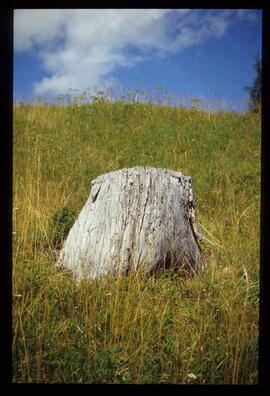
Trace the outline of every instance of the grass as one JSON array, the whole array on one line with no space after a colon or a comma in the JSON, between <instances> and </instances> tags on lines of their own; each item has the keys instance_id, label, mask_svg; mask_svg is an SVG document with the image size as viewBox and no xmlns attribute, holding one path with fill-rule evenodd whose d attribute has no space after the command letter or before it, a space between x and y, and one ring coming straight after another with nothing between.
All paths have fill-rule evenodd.
<instances>
[{"instance_id":1,"label":"grass","mask_svg":"<svg viewBox=\"0 0 270 396\"><path fill-rule=\"evenodd\" d=\"M71 103L67 106L53 106L44 104L30 105L23 103L14 107L13 226L13 382L136 383L256 384L258 379L259 235L260 185L260 116L248 113L222 112L208 114L196 108L188 109L144 103L128 104L121 100L114 103L101 98L90 105ZM116 278L101 278L89 283L82 281L79 285L68 272L55 267L56 252L67 232L66 226L79 213L90 192L90 181L102 173L137 165L161 167L177 170L192 176L195 188L197 218L208 241L203 246L207 267L203 275L185 280L165 273L155 277L132 276Z\"/></svg>"}]
</instances>

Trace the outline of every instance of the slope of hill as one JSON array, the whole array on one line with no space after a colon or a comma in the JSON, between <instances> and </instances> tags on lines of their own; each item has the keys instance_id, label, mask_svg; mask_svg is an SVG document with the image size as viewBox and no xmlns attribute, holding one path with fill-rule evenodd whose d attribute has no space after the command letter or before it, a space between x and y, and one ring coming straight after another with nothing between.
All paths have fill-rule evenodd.
<instances>
[{"instance_id":1,"label":"slope of hill","mask_svg":"<svg viewBox=\"0 0 270 396\"><path fill-rule=\"evenodd\" d=\"M20 104L14 108L13 191L13 382L141 383L257 384L258 342L260 182L260 119L258 115L223 112L208 114L197 109L187 109L138 103L129 105L123 101L112 103L103 99L88 105L49 106ZM173 169L194 177L197 219L208 241L202 246L208 267L203 275L185 280L163 273L156 277L146 278L135 276L115 279L107 278L77 285L70 274L55 267L56 252L89 194L91 180L103 173L136 165L143 165Z\"/></svg>"}]
</instances>

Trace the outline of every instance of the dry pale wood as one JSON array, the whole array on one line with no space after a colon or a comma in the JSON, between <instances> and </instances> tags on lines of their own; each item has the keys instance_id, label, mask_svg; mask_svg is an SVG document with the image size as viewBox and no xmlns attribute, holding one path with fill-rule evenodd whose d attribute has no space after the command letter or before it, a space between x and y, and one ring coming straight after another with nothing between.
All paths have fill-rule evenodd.
<instances>
[{"instance_id":1,"label":"dry pale wood","mask_svg":"<svg viewBox=\"0 0 270 396\"><path fill-rule=\"evenodd\" d=\"M70 268L79 279L84 276L91 278L95 278L100 275L113 274L126 274L140 270L146 273L152 273L158 270L163 266L167 267L173 265L174 268L194 273L202 267L203 257L201 249L198 243L199 235L196 228L192 182L191 178L173 170L145 167L136 167L103 174L92 182L92 188L90 196L70 231L59 257L58 264Z\"/></svg>"}]
</instances>

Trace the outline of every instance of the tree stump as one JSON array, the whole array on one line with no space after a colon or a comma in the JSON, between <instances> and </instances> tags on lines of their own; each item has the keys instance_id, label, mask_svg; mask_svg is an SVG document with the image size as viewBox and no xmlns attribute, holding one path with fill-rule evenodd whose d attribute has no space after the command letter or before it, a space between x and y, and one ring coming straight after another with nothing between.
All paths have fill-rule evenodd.
<instances>
[{"instance_id":1,"label":"tree stump","mask_svg":"<svg viewBox=\"0 0 270 396\"><path fill-rule=\"evenodd\" d=\"M194 274L202 267L203 257L198 241L198 233L196 227L192 182L191 178L173 170L145 167L135 167L104 174L93 180L91 193L81 212L70 231L59 256L58 265L70 268L77 278L87 277L92 279L105 274L123 275L138 271L150 274L164 268L171 268L186 274Z\"/></svg>"}]
</instances>

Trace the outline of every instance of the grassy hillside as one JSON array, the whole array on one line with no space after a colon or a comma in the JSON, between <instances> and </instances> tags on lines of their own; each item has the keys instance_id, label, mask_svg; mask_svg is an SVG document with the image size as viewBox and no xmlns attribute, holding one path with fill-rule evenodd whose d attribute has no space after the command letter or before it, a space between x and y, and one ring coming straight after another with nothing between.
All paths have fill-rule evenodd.
<instances>
[{"instance_id":1,"label":"grassy hillside","mask_svg":"<svg viewBox=\"0 0 270 396\"><path fill-rule=\"evenodd\" d=\"M112 103L105 100L96 100L91 106L71 104L65 107L58 106L21 104L14 108L13 245L13 382L141 383L253 384L257 382L258 342L260 168L260 117L252 114L224 113L208 114L196 109L186 109L146 104L127 104L123 101ZM164 274L150 278L136 276L114 279L109 278L77 284L69 273L55 267L55 256L67 231L90 194L90 181L102 173L136 165L143 165L173 169L194 177L197 218L208 240L202 247L206 257L207 269L203 275L186 280Z\"/></svg>"}]
</instances>

